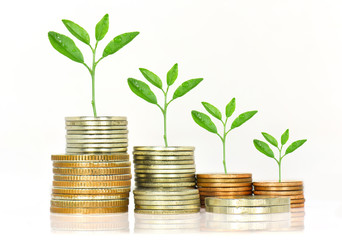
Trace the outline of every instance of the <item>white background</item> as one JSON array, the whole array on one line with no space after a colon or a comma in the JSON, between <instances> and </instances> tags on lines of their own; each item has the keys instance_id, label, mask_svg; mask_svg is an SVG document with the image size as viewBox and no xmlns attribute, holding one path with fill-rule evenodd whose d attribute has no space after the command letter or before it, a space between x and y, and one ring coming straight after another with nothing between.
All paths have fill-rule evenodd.
<instances>
[{"instance_id":1,"label":"white background","mask_svg":"<svg viewBox=\"0 0 342 240\"><path fill-rule=\"evenodd\" d=\"M253 138L262 139L260 131L265 131L279 138L286 129L290 129L290 142L305 138L309 139L300 149L285 158L283 164L283 178L304 180L307 211L305 233L332 230L341 225L342 210L340 184L342 163L340 153L342 126L341 88L342 70L342 1L278 0L233 0L111 1L32 1L2 1L0 9L1 82L0 107L1 116L0 141L1 215L0 226L13 234L50 234L49 213L49 203L52 179L52 166L50 155L64 152L65 144L64 116L91 116L91 77L83 65L71 61L54 50L48 41L47 32L53 30L70 36L60 20L69 19L83 26L94 41L94 27L105 13L109 13L110 27L107 36L99 44L99 53L113 37L124 32L141 31L140 35L122 50L102 61L97 68L96 81L98 115L128 116L130 153L134 145L162 145L162 114L156 107L140 99L131 92L127 84L127 77L143 79L138 68L143 67L152 70L164 80L167 72L176 61L179 65L179 76L174 86L190 78L203 77L204 81L191 92L170 104L168 121L169 145L195 146L197 172L222 172L221 146L218 137L197 126L191 118L190 111L194 109L204 111L200 101L207 101L219 107L222 111L233 96L237 99L236 115L249 110L259 110L258 114L246 124L232 132L228 138L228 168L230 172L252 172L254 180L272 180L277 178L277 167L273 160L256 151L252 143ZM82 42L74 40L84 54L86 61L90 64L90 50ZM329 216L313 214L314 209ZM135 222L131 213L130 222ZM326 211L319 207L329 207Z\"/></svg>"}]
</instances>

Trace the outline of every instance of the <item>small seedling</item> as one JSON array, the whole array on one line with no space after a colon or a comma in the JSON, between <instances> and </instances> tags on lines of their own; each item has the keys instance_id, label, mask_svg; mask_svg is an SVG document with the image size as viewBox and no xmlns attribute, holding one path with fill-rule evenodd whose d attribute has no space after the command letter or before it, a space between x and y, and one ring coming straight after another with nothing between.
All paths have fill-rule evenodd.
<instances>
[{"instance_id":1,"label":"small seedling","mask_svg":"<svg viewBox=\"0 0 342 240\"><path fill-rule=\"evenodd\" d=\"M51 31L48 33L48 37L51 44L58 52L72 60L79 63L83 64L88 70L91 76L92 82L92 100L91 102L93 110L94 117L97 117L97 114L95 100L95 71L96 67L101 60L108 56L113 54L119 50L134 39L140 32L130 32L119 35L109 42L105 48L100 58L96 61L96 52L98 45L99 41L103 39L108 31L109 27L109 16L107 13L97 24L95 28L95 36L96 42L93 48L90 43L90 39L89 35L86 30L77 24L69 20L62 20L63 23L72 35L82 42L89 46L92 52L92 66L90 67L84 62L84 58L82 52L78 49L76 45L72 39L64 35Z\"/></svg>"},{"instance_id":2,"label":"small seedling","mask_svg":"<svg viewBox=\"0 0 342 240\"><path fill-rule=\"evenodd\" d=\"M227 128L227 121L229 117L231 117L235 110L236 104L235 97L226 106L225 115L227 116L223 120L222 115L218 108L206 102L202 102L202 104L207 111L214 117L218 119L223 125L223 134L221 135L218 133L217 128L209 116L201 112L195 111L194 110L191 112L193 120L200 126L210 132L218 135L222 142L223 146L223 160L224 170L227 175L226 156L226 141L228 133L234 129L240 126L253 117L258 111L250 111L240 114L232 123L229 130Z\"/></svg>"},{"instance_id":3,"label":"small seedling","mask_svg":"<svg viewBox=\"0 0 342 240\"><path fill-rule=\"evenodd\" d=\"M179 97L181 97L197 86L204 78L199 78L191 79L182 83L175 91L171 100L168 100L167 94L168 94L170 86L172 86L176 80L178 76L178 65L177 63L168 71L166 81L167 85L166 89L163 88L163 84L161 80L157 75L150 71L146 69L142 68L139 69L140 71L147 81L162 91L164 96L163 103L163 107L159 104L155 95L147 84L139 80L132 78L128 78L128 84L130 88L135 94L148 102L157 106L161 111L163 115L164 123L164 139L165 147L169 146L168 145L167 136L167 111L169 104Z\"/></svg>"},{"instance_id":4,"label":"small seedling","mask_svg":"<svg viewBox=\"0 0 342 240\"><path fill-rule=\"evenodd\" d=\"M253 140L254 145L258 151L269 157L274 159L277 163L279 168L279 182L281 182L281 164L283 159L287 154L291 153L297 149L301 146L307 141L306 139L302 140L298 140L289 145L287 149L286 150L284 155L282 155L282 150L284 146L287 142L289 138L289 129L288 129L282 134L281 139L281 147L279 147L278 141L272 136L268 133L262 132L262 134L267 141L272 145L278 149L279 153L279 158L277 159L274 154L274 153L267 143L264 142L256 139Z\"/></svg>"}]
</instances>

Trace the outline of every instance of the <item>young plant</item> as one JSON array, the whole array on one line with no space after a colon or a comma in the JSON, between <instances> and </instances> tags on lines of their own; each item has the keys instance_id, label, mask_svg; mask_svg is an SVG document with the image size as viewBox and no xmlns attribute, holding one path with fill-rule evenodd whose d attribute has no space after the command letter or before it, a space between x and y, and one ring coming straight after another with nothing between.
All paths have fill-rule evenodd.
<instances>
[{"instance_id":1,"label":"young plant","mask_svg":"<svg viewBox=\"0 0 342 240\"><path fill-rule=\"evenodd\" d=\"M92 64L90 68L84 61L83 55L76 45L72 39L64 35L52 31L48 32L48 37L51 44L58 52L72 60L76 62L80 63L85 66L88 70L91 76L92 82L92 101L91 101L94 117L97 117L95 98L95 71L97 66L100 61L106 57L115 53L123 47L134 39L140 32L130 32L118 35L112 40L108 43L103 52L101 57L96 60L96 51L99 43L105 36L108 31L109 27L109 16L107 13L97 24L95 28L95 39L96 39L94 47L90 45L90 39L89 35L86 30L77 24L69 20L62 20L63 23L72 35L82 42L89 46L92 52Z\"/></svg>"},{"instance_id":2,"label":"young plant","mask_svg":"<svg viewBox=\"0 0 342 240\"><path fill-rule=\"evenodd\" d=\"M302 140L298 140L289 145L287 149L286 150L284 155L282 155L282 150L284 146L287 142L289 138L289 129L288 129L282 134L281 139L281 147L279 147L278 141L272 136L268 133L262 132L263 137L272 145L278 149L279 153L279 158L277 159L268 144L262 141L255 139L253 141L254 145L258 151L259 151L269 157L274 159L277 163L279 168L279 182L281 182L281 166L282 160L287 154L291 153L297 149L301 146L307 141L306 139Z\"/></svg>"},{"instance_id":3,"label":"young plant","mask_svg":"<svg viewBox=\"0 0 342 240\"><path fill-rule=\"evenodd\" d=\"M194 110L191 112L193 120L200 126L210 132L218 135L222 142L223 146L223 160L224 170L227 175L226 156L226 141L228 133L234 129L239 127L250 119L258 112L256 111L250 111L240 114L232 123L229 129L227 129L227 121L229 117L231 117L235 110L236 104L235 97L226 105L225 114L225 119L223 119L220 111L214 106L206 102L202 102L202 104L207 111L214 117L218 119L223 125L223 131L222 135L219 134L216 126L208 115Z\"/></svg>"},{"instance_id":4,"label":"young plant","mask_svg":"<svg viewBox=\"0 0 342 240\"><path fill-rule=\"evenodd\" d=\"M181 97L197 86L204 78L197 78L188 80L182 83L175 91L172 98L169 101L167 96L170 86L172 86L176 80L178 76L178 65L176 62L167 74L166 81L167 85L165 89L161 80L157 75L150 71L146 69L142 68L139 69L140 71L147 81L162 91L164 96L163 103L163 107L159 104L155 95L147 84L139 80L132 78L128 78L128 84L130 88L135 94L148 102L157 106L161 111L163 115L164 123L164 139L165 147L169 146L168 145L167 136L167 111L169 104L179 97Z\"/></svg>"}]
</instances>

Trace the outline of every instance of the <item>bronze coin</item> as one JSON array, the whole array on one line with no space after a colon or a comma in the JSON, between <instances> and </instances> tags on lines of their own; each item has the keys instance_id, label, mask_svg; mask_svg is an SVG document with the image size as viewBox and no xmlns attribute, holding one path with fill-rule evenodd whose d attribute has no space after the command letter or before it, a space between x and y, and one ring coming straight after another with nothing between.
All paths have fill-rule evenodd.
<instances>
[{"instance_id":1,"label":"bronze coin","mask_svg":"<svg viewBox=\"0 0 342 240\"><path fill-rule=\"evenodd\" d=\"M224 179L216 178L218 179L202 178L198 178L197 181L199 183L246 183L246 182L250 183L252 182L252 178L236 178Z\"/></svg>"},{"instance_id":2,"label":"bronze coin","mask_svg":"<svg viewBox=\"0 0 342 240\"><path fill-rule=\"evenodd\" d=\"M127 154L122 153L118 154L114 154L88 155L51 155L51 160L56 161L105 161L110 160L114 161L115 160L120 161L129 160L129 155Z\"/></svg>"},{"instance_id":3,"label":"bronze coin","mask_svg":"<svg viewBox=\"0 0 342 240\"><path fill-rule=\"evenodd\" d=\"M67 208L51 207L50 210L52 213L56 213L75 214L94 214L113 213L118 213L127 212L128 210L128 206L123 206L125 207L118 207L100 208Z\"/></svg>"},{"instance_id":4,"label":"bronze coin","mask_svg":"<svg viewBox=\"0 0 342 240\"><path fill-rule=\"evenodd\" d=\"M286 196L299 195L303 195L303 191L254 191L254 194L257 195L267 195L282 196Z\"/></svg>"},{"instance_id":5,"label":"bronze coin","mask_svg":"<svg viewBox=\"0 0 342 240\"><path fill-rule=\"evenodd\" d=\"M229 188L238 187L252 187L252 184L250 183L197 183L198 187L215 188L220 188L231 187Z\"/></svg>"},{"instance_id":6,"label":"bronze coin","mask_svg":"<svg viewBox=\"0 0 342 240\"><path fill-rule=\"evenodd\" d=\"M300 203L298 204L291 204L291 208L304 208L304 203Z\"/></svg>"},{"instance_id":7,"label":"bronze coin","mask_svg":"<svg viewBox=\"0 0 342 240\"><path fill-rule=\"evenodd\" d=\"M299 186L303 186L303 182L301 181L291 181L279 182L273 181L275 182L270 181L268 182L253 182L254 187L255 186L266 187L288 187Z\"/></svg>"},{"instance_id":8,"label":"bronze coin","mask_svg":"<svg viewBox=\"0 0 342 240\"><path fill-rule=\"evenodd\" d=\"M259 191L292 191L303 190L303 186L299 186L283 187L268 187L258 186L254 186L254 190Z\"/></svg>"},{"instance_id":9,"label":"bronze coin","mask_svg":"<svg viewBox=\"0 0 342 240\"><path fill-rule=\"evenodd\" d=\"M197 177L198 179L203 178L217 179L218 178L228 179L235 178L251 178L252 176L252 174L248 173L236 173L234 174L197 174Z\"/></svg>"},{"instance_id":10,"label":"bronze coin","mask_svg":"<svg viewBox=\"0 0 342 240\"><path fill-rule=\"evenodd\" d=\"M304 197L304 195L303 194L299 194L299 195L282 196L278 195L266 195L264 196L273 197L287 197L291 199L289 200L299 199L303 199ZM253 193L255 194L253 195L259 195L257 194Z\"/></svg>"},{"instance_id":11,"label":"bronze coin","mask_svg":"<svg viewBox=\"0 0 342 240\"><path fill-rule=\"evenodd\" d=\"M250 187L243 187L227 188L229 187L225 188L198 188L199 192L229 192L246 191L251 191L252 189L251 185Z\"/></svg>"},{"instance_id":12,"label":"bronze coin","mask_svg":"<svg viewBox=\"0 0 342 240\"><path fill-rule=\"evenodd\" d=\"M239 192L200 192L200 196L202 197L203 196L207 197L210 196L236 196L251 195L252 193L252 191L241 191Z\"/></svg>"},{"instance_id":13,"label":"bronze coin","mask_svg":"<svg viewBox=\"0 0 342 240\"><path fill-rule=\"evenodd\" d=\"M126 167L130 167L131 165L132 164L128 161L120 162L117 161L113 162L106 162L103 161L99 162L75 162L55 162L53 163L53 167L68 168L107 168Z\"/></svg>"},{"instance_id":14,"label":"bronze coin","mask_svg":"<svg viewBox=\"0 0 342 240\"><path fill-rule=\"evenodd\" d=\"M77 194L84 195L91 195L96 194L103 195L110 194L114 194L129 193L130 191L130 187L126 187L104 188L93 188L95 189L87 188L78 188L80 189L74 188L58 188L54 187L53 189L52 187L52 193L55 194L68 194L79 195Z\"/></svg>"},{"instance_id":15,"label":"bronze coin","mask_svg":"<svg viewBox=\"0 0 342 240\"><path fill-rule=\"evenodd\" d=\"M303 199L295 199L291 200L291 204L300 204L305 202L305 201L304 197Z\"/></svg>"},{"instance_id":16,"label":"bronze coin","mask_svg":"<svg viewBox=\"0 0 342 240\"><path fill-rule=\"evenodd\" d=\"M60 187L79 188L104 188L123 187L127 187L131 185L131 181L129 180L125 181L53 181L53 186L56 187Z\"/></svg>"}]
</instances>

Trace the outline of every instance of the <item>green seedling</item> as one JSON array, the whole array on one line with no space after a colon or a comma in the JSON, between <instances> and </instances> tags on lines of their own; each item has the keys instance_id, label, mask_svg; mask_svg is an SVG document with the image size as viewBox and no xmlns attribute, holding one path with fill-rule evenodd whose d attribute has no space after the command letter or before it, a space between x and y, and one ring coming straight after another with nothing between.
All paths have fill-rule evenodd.
<instances>
[{"instance_id":1,"label":"green seedling","mask_svg":"<svg viewBox=\"0 0 342 240\"><path fill-rule=\"evenodd\" d=\"M99 42L104 38L108 31L109 27L109 16L107 13L97 24L95 28L95 37L96 41L94 47L90 43L90 39L89 35L86 30L77 24L69 20L62 20L63 23L72 35L82 42L89 46L92 52L92 64L90 68L84 61L84 58L82 53L71 38L53 31L48 32L48 37L51 44L58 52L72 60L81 64L85 66L88 70L91 76L92 82L92 101L91 101L94 117L97 117L96 105L95 100L95 70L99 62L106 57L115 53L123 47L134 39L140 32L130 32L118 35L109 42L103 51L102 56L96 61L96 52Z\"/></svg>"},{"instance_id":2,"label":"green seedling","mask_svg":"<svg viewBox=\"0 0 342 240\"><path fill-rule=\"evenodd\" d=\"M206 102L201 102L204 107L210 114L221 122L223 126L223 131L222 135L219 134L216 126L209 116L203 113L194 110L191 112L193 120L200 126L208 131L217 135L221 139L223 147L223 164L225 173L227 174L226 157L226 142L228 133L234 129L239 127L250 119L258 112L256 111L250 111L240 114L232 123L229 129L227 123L228 118L231 117L235 110L236 104L235 97L227 104L225 111L225 119L223 118L221 113L218 108Z\"/></svg>"},{"instance_id":3,"label":"green seedling","mask_svg":"<svg viewBox=\"0 0 342 240\"><path fill-rule=\"evenodd\" d=\"M307 141L306 139L302 140L298 140L294 142L288 146L285 152L286 153L282 155L282 150L284 146L287 142L289 138L289 129L288 129L282 134L281 139L281 146L279 147L278 141L272 136L268 133L262 132L263 137L272 145L278 149L279 153L279 158L277 159L274 154L274 153L267 143L264 142L256 139L253 140L254 145L258 151L269 157L274 159L277 163L279 170L279 182L281 182L281 164L283 159L287 154L291 153L297 149L301 146Z\"/></svg>"},{"instance_id":4,"label":"green seedling","mask_svg":"<svg viewBox=\"0 0 342 240\"><path fill-rule=\"evenodd\" d=\"M163 84L161 80L157 75L150 71L146 69L142 68L139 69L142 74L148 82L149 82L160 90L161 90L164 96L163 104L159 104L157 100L156 96L147 84L139 80L132 78L128 78L128 84L130 88L135 94L148 102L157 106L161 111L163 115L164 123L164 139L165 147L169 146L168 145L167 134L167 109L171 102L184 95L197 86L204 78L197 78L188 80L182 83L175 91L172 98L169 101L167 96L170 86L172 86L176 80L178 76L178 64L176 63L167 73L166 81L167 85L166 88L163 88Z\"/></svg>"}]
</instances>

